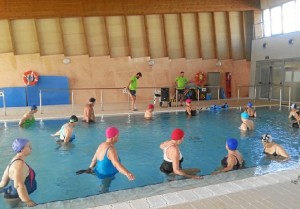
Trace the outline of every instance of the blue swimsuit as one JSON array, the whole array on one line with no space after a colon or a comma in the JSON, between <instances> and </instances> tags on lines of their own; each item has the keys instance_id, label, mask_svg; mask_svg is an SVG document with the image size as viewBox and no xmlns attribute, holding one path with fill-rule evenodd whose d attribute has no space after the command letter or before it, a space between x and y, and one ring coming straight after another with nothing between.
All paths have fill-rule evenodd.
<instances>
[{"instance_id":1,"label":"blue swimsuit","mask_svg":"<svg viewBox=\"0 0 300 209\"><path fill-rule=\"evenodd\" d=\"M36 190L37 186L36 180L35 179L35 175L36 177L34 170L25 162L29 169L29 174L26 178L24 182L25 185L27 190L28 194L30 194ZM14 180L10 179L11 184L10 186L3 189L4 194L4 198L9 199L19 198L19 196L17 190L14 186ZM24 161L22 159L16 159L10 163L8 168L8 172L10 167L15 161L19 160L21 160Z\"/></svg>"},{"instance_id":2,"label":"blue swimsuit","mask_svg":"<svg viewBox=\"0 0 300 209\"><path fill-rule=\"evenodd\" d=\"M101 179L106 179L104 178L113 177L116 173L117 175L118 171L114 166L111 161L111 160L108 159L107 154L108 151L110 147L108 147L105 153L103 160L97 160L97 163L94 169L94 171L97 177Z\"/></svg>"}]
</instances>

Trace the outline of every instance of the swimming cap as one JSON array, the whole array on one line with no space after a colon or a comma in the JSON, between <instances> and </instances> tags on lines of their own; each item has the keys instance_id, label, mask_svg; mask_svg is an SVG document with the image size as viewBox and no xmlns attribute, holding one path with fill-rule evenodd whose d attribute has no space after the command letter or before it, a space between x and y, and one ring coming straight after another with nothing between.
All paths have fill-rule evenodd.
<instances>
[{"instance_id":1,"label":"swimming cap","mask_svg":"<svg viewBox=\"0 0 300 209\"><path fill-rule=\"evenodd\" d=\"M191 99L186 99L186 103L191 103Z\"/></svg>"},{"instance_id":2,"label":"swimming cap","mask_svg":"<svg viewBox=\"0 0 300 209\"><path fill-rule=\"evenodd\" d=\"M93 103L97 100L94 98L90 98L89 101L91 103Z\"/></svg>"},{"instance_id":3,"label":"swimming cap","mask_svg":"<svg viewBox=\"0 0 300 209\"><path fill-rule=\"evenodd\" d=\"M291 107L292 109L296 109L297 107L297 105L296 104L292 104Z\"/></svg>"},{"instance_id":4,"label":"swimming cap","mask_svg":"<svg viewBox=\"0 0 300 209\"><path fill-rule=\"evenodd\" d=\"M12 145L12 147L13 151L17 153L21 152L24 148L25 146L29 141L28 139L16 138L18 139L15 139Z\"/></svg>"},{"instance_id":5,"label":"swimming cap","mask_svg":"<svg viewBox=\"0 0 300 209\"><path fill-rule=\"evenodd\" d=\"M112 138L119 134L119 130L115 127L108 127L106 130L106 137L108 138Z\"/></svg>"},{"instance_id":6,"label":"swimming cap","mask_svg":"<svg viewBox=\"0 0 300 209\"><path fill-rule=\"evenodd\" d=\"M249 119L249 114L247 112L243 112L242 114L241 112L241 118L244 119Z\"/></svg>"},{"instance_id":7,"label":"swimming cap","mask_svg":"<svg viewBox=\"0 0 300 209\"><path fill-rule=\"evenodd\" d=\"M272 142L272 138L270 134L263 134L261 137L261 141L267 143Z\"/></svg>"},{"instance_id":8,"label":"swimming cap","mask_svg":"<svg viewBox=\"0 0 300 209\"><path fill-rule=\"evenodd\" d=\"M72 115L69 120L71 123L79 121L78 120L78 119L76 115Z\"/></svg>"},{"instance_id":9,"label":"swimming cap","mask_svg":"<svg viewBox=\"0 0 300 209\"><path fill-rule=\"evenodd\" d=\"M31 110L36 110L37 108L37 106L36 105L32 105L31 108Z\"/></svg>"},{"instance_id":10,"label":"swimming cap","mask_svg":"<svg viewBox=\"0 0 300 209\"><path fill-rule=\"evenodd\" d=\"M253 103L252 102L248 102L247 105L248 107L252 107L253 105Z\"/></svg>"},{"instance_id":11,"label":"swimming cap","mask_svg":"<svg viewBox=\"0 0 300 209\"><path fill-rule=\"evenodd\" d=\"M234 151L235 150L237 149L238 145L238 141L234 138L230 138L226 140L226 143L229 149Z\"/></svg>"},{"instance_id":12,"label":"swimming cap","mask_svg":"<svg viewBox=\"0 0 300 209\"><path fill-rule=\"evenodd\" d=\"M184 131L181 129L177 128L175 129L174 129L171 135L171 139L174 140L181 140L184 136Z\"/></svg>"},{"instance_id":13,"label":"swimming cap","mask_svg":"<svg viewBox=\"0 0 300 209\"><path fill-rule=\"evenodd\" d=\"M154 107L154 105L153 104L149 104L148 107L148 109L153 109Z\"/></svg>"}]
</instances>

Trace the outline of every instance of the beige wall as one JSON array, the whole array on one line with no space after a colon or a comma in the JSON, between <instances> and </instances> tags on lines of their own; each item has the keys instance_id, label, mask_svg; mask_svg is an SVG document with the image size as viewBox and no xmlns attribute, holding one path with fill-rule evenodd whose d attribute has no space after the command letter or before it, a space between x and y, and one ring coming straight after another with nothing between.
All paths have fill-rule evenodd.
<instances>
[{"instance_id":1,"label":"beige wall","mask_svg":"<svg viewBox=\"0 0 300 209\"><path fill-rule=\"evenodd\" d=\"M129 57L110 58L109 56L95 57L89 57L85 55L70 57L72 63L68 64L63 63L64 55L40 56L39 54L25 55L15 55L9 53L0 55L0 71L2 75L0 78L0 87L5 87L24 86L22 75L26 70L32 70L43 76L51 75L66 76L69 78L70 88L122 88L128 85L131 76L140 71L144 75L139 81L139 87L159 87L174 86L174 80L181 71L185 71L186 77L193 82L194 76L197 72L216 72L220 71L222 74L222 81L221 85L225 87L225 72L232 72L232 96L236 97L236 89L238 85L249 85L249 74L250 64L245 60L240 60L236 61L230 60L222 60L222 65L219 69L215 65L217 60L187 59L183 58L177 59L162 58L154 59L155 63L152 67L148 65L149 57L137 58L133 59ZM75 103L85 103L90 96L96 97L99 102L100 96L100 90L76 90L74 95ZM123 94L121 89L116 90L104 90L104 102L123 102L127 101L127 95ZM153 95L153 89L138 89L138 101L151 100ZM248 96L246 90L241 96Z\"/></svg>"}]
</instances>

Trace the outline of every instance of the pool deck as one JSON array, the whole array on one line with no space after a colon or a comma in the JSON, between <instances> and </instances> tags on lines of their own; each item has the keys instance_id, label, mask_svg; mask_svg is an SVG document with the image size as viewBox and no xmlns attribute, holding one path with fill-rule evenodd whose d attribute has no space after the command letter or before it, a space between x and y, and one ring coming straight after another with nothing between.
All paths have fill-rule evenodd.
<instances>
[{"instance_id":1,"label":"pool deck","mask_svg":"<svg viewBox=\"0 0 300 209\"><path fill-rule=\"evenodd\" d=\"M226 182L222 182L218 181L214 184L204 186L187 188L187 187L178 188L174 191L170 192L161 191L147 197L143 197L135 195L128 194L128 200L118 200L118 192L114 192L85 198L41 204L34 208L71 208L116 209L132 209L155 208L170 208L174 209L185 208L201 208L205 209L224 208L232 209L239 208L253 209L258 208L268 208L272 209L277 208L300 208L300 169L299 162L297 167L293 169L263 175L259 175L231 181L229 176L230 172L208 177L206 178L217 178L221 177L230 179ZM68 117L74 113L81 118L83 105L75 105L73 108L69 105L60 105L58 106L46 106L42 108L42 114L39 112L35 115L37 119L54 118ZM108 115L121 114L142 114L146 108L148 103L138 103L138 107L145 107L135 112L128 110L128 104L109 104L105 106L103 111L96 103L95 110L96 116L105 117ZM7 108L5 117L2 111L3 107L0 111L0 121L18 121L29 108ZM230 107L237 108L244 107L247 102L252 100L247 99L238 101L234 100L226 100ZM156 104L155 112L184 111L184 107L160 107ZM192 103L199 108L205 108L218 101L200 101L200 106L198 106L196 101ZM278 103L266 101L255 101L254 106L261 106L278 105ZM114 199L113 203L109 203L108 199ZM206 181L204 180L188 180L191 181ZM224 100L219 103L224 104Z\"/></svg>"}]
</instances>

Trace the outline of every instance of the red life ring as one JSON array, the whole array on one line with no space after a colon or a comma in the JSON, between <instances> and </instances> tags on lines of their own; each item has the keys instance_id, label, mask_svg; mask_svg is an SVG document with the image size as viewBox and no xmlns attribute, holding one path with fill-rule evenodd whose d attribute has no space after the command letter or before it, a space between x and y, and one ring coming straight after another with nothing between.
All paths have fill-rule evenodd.
<instances>
[{"instance_id":1,"label":"red life ring","mask_svg":"<svg viewBox=\"0 0 300 209\"><path fill-rule=\"evenodd\" d=\"M197 73L195 75L195 79L194 83L199 86L200 86L205 82L206 78L205 74L202 72Z\"/></svg>"},{"instance_id":2,"label":"red life ring","mask_svg":"<svg viewBox=\"0 0 300 209\"><path fill-rule=\"evenodd\" d=\"M24 83L28 86L32 86L36 85L39 79L39 75L35 72L31 71L26 71L23 75L23 79Z\"/></svg>"}]
</instances>

